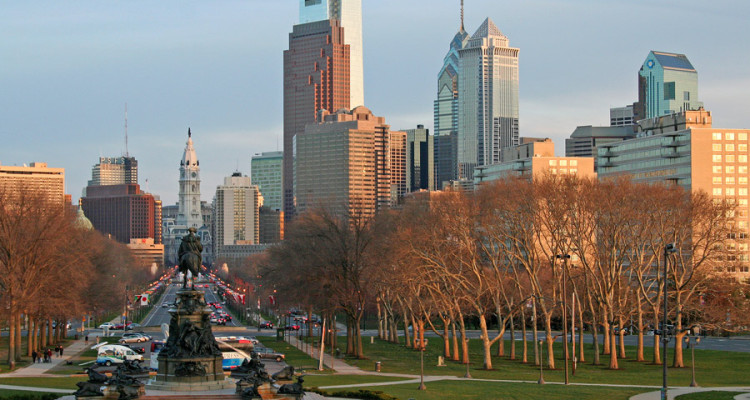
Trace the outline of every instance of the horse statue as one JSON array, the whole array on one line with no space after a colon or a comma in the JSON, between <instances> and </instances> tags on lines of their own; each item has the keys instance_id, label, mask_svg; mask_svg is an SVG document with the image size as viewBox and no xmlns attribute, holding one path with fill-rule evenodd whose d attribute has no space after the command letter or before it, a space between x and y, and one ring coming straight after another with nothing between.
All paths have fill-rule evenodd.
<instances>
[{"instance_id":1,"label":"horse statue","mask_svg":"<svg viewBox=\"0 0 750 400\"><path fill-rule=\"evenodd\" d=\"M188 281L187 271L191 272L193 279L191 282L191 289L195 289L194 282L199 272L202 261L202 255L203 247L198 236L194 235L197 231L194 227L190 227L188 235L184 236L180 245L178 254L180 262L179 267L179 271L184 274L183 288L187 288L187 279Z\"/></svg>"}]
</instances>

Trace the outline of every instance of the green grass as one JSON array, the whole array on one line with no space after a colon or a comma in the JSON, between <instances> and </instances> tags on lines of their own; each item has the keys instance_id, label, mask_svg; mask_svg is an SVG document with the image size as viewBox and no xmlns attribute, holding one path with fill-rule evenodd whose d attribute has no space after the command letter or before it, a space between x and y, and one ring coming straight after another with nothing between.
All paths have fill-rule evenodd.
<instances>
[{"instance_id":1,"label":"green grass","mask_svg":"<svg viewBox=\"0 0 750 400\"><path fill-rule=\"evenodd\" d=\"M594 366L590 364L593 359L591 345L586 346L586 364L579 363L576 375L570 375L570 382L587 383L636 384L652 386L661 386L661 365L634 362L635 348L625 346L629 359L619 360L619 370L610 370L606 367L610 356L601 356L601 361L604 365ZM750 372L750 365L747 361L747 353L715 351L698 349L695 353L696 359L696 379L701 386L732 386L745 383ZM365 370L372 370L374 361L382 361L382 372L417 374L419 365L419 353L404 346L377 340L371 345L368 340L363 340L364 353L367 359L360 360L348 358L344 361ZM539 367L533 365L533 350L529 347L529 364L521 364L521 342L517 342L517 360L510 360L506 357L493 357L493 371L482 370L482 355L481 342L474 338L470 343L471 375L475 378L535 381L539 378ZM442 340L431 339L425 354L425 375L440 375L463 376L465 372L465 365L452 361L446 361L447 367L436 367L438 355L442 355ZM687 369L669 368L669 381L671 385L688 386L691 380L689 352L686 356ZM547 382L560 382L564 381L563 366L561 358L562 346L558 343L556 347L556 370L548 370L545 364L544 377ZM509 354L510 341L505 341L506 354ZM646 348L645 355L649 355L650 348ZM345 338L341 338L339 343L345 343Z\"/></svg>"},{"instance_id":2,"label":"green grass","mask_svg":"<svg viewBox=\"0 0 750 400\"><path fill-rule=\"evenodd\" d=\"M85 380L79 377L16 377L12 378L0 378L0 384L22 386L47 388L62 389L69 389L73 391L77 390L76 383Z\"/></svg>"},{"instance_id":3,"label":"green grass","mask_svg":"<svg viewBox=\"0 0 750 400\"><path fill-rule=\"evenodd\" d=\"M342 385L388 382L396 382L410 379L411 378L406 378L372 375L308 375L304 377L304 385L307 387L318 387Z\"/></svg>"},{"instance_id":4,"label":"green grass","mask_svg":"<svg viewBox=\"0 0 750 400\"><path fill-rule=\"evenodd\" d=\"M736 395L742 394L747 392L738 392L716 391L706 391L704 392L700 392L681 395L676 397L676 400L733 400Z\"/></svg>"},{"instance_id":5,"label":"green grass","mask_svg":"<svg viewBox=\"0 0 750 400\"><path fill-rule=\"evenodd\" d=\"M270 348L277 352L284 353L286 363L295 367L295 369L301 369L310 371L314 369L318 375L320 373L333 372L326 367L324 371L317 371L318 365L318 361L308 355L308 354L285 342L280 342L276 341L275 337L256 337L265 347Z\"/></svg>"},{"instance_id":6,"label":"green grass","mask_svg":"<svg viewBox=\"0 0 750 400\"><path fill-rule=\"evenodd\" d=\"M59 393L55 393L37 392L18 390L12 390L0 389L0 399L5 399L9 400L20 399L28 400L35 399L57 399L62 395Z\"/></svg>"},{"instance_id":7,"label":"green grass","mask_svg":"<svg viewBox=\"0 0 750 400\"><path fill-rule=\"evenodd\" d=\"M383 386L365 387L348 390L355 391L361 389L380 391L403 400L407 399L422 400L445 399L476 399L531 400L553 399L560 400L595 400L606 399L610 400L627 399L634 395L645 392L652 391L654 389L622 388L583 386L542 385L532 384L472 381L470 382L460 381L442 381L426 383L427 391L419 391L417 383ZM326 390L326 392L333 394L339 390Z\"/></svg>"}]
</instances>

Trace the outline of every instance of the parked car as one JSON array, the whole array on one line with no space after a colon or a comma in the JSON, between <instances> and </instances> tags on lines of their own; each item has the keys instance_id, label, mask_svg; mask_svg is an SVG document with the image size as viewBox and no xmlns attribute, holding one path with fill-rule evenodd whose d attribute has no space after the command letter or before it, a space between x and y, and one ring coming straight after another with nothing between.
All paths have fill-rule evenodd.
<instances>
[{"instance_id":1,"label":"parked car","mask_svg":"<svg viewBox=\"0 0 750 400\"><path fill-rule=\"evenodd\" d=\"M143 361L143 356L137 353L133 350L127 347L120 345L103 345L98 348L98 353L96 363L100 365L110 366L114 364L120 364L127 360L139 362Z\"/></svg>"},{"instance_id":2,"label":"parked car","mask_svg":"<svg viewBox=\"0 0 750 400\"><path fill-rule=\"evenodd\" d=\"M276 352L271 349L267 348L257 348L253 351L255 351L261 359L273 359L278 362L285 360L285 355L282 353Z\"/></svg>"},{"instance_id":3,"label":"parked car","mask_svg":"<svg viewBox=\"0 0 750 400\"><path fill-rule=\"evenodd\" d=\"M137 333L125 333L121 339L120 338L119 343L138 343L145 342L149 340L151 338L143 334Z\"/></svg>"},{"instance_id":4,"label":"parked car","mask_svg":"<svg viewBox=\"0 0 750 400\"><path fill-rule=\"evenodd\" d=\"M126 325L125 329L128 330L132 330L143 327L140 324L136 323L130 323Z\"/></svg>"},{"instance_id":5,"label":"parked car","mask_svg":"<svg viewBox=\"0 0 750 400\"><path fill-rule=\"evenodd\" d=\"M262 322L259 326L260 329L272 329L274 328L274 324L268 321L264 321L266 322Z\"/></svg>"},{"instance_id":6,"label":"parked car","mask_svg":"<svg viewBox=\"0 0 750 400\"><path fill-rule=\"evenodd\" d=\"M102 329L113 329L113 328L115 325L114 324L110 322L107 322L102 324L97 328Z\"/></svg>"},{"instance_id":7,"label":"parked car","mask_svg":"<svg viewBox=\"0 0 750 400\"><path fill-rule=\"evenodd\" d=\"M138 354L144 354L146 350L144 347L134 346L128 345L124 345L124 346L129 348Z\"/></svg>"},{"instance_id":8,"label":"parked car","mask_svg":"<svg viewBox=\"0 0 750 400\"><path fill-rule=\"evenodd\" d=\"M284 330L297 331L300 329L300 325L292 324L294 325L289 325L285 326Z\"/></svg>"}]
</instances>

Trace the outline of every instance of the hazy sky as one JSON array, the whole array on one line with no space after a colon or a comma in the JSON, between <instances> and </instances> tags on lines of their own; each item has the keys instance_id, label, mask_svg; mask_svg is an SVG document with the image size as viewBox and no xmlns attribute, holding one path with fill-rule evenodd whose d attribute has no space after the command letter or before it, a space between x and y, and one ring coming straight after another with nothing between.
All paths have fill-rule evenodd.
<instances>
[{"instance_id":1,"label":"hazy sky","mask_svg":"<svg viewBox=\"0 0 750 400\"><path fill-rule=\"evenodd\" d=\"M183 0L135 1L32 1L0 0L0 163L13 166L38 160L66 170L66 191L78 199L99 156L118 156L124 153L124 106L128 105L129 152L139 160L140 184L169 204L177 202L179 162L190 126L201 166L202 200L211 201L217 184L237 169L249 175L251 154L280 149L282 132L282 55L298 13L298 0L189 1ZM607 125L609 107L627 105L637 99L637 71L650 50L685 53L699 72L699 97L713 114L714 127L750 128L750 30L747 26L750 4L748 0L657 0L466 0L466 29L472 34L488 16L520 51L520 135L553 138L559 155L564 152L564 139L579 125ZM459 26L459 0L363 0L365 103L376 115L384 116L394 129L406 129L422 123L431 129L437 75L450 41Z\"/></svg>"}]
</instances>

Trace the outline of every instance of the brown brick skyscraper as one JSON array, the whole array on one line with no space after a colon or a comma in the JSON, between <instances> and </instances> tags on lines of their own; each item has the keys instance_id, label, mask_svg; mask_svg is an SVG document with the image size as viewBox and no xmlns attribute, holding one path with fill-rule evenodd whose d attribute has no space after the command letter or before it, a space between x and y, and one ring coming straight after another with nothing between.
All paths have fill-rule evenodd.
<instances>
[{"instance_id":1,"label":"brown brick skyscraper","mask_svg":"<svg viewBox=\"0 0 750 400\"><path fill-rule=\"evenodd\" d=\"M350 109L350 47L344 43L344 31L339 20L331 19L327 20L295 25L289 37L289 50L284 51L284 161L283 168L284 210L286 218L294 216L293 169L293 144L294 136L304 134L306 124L316 122L316 113L320 110L326 110L332 113L340 109Z\"/></svg>"}]
</instances>

